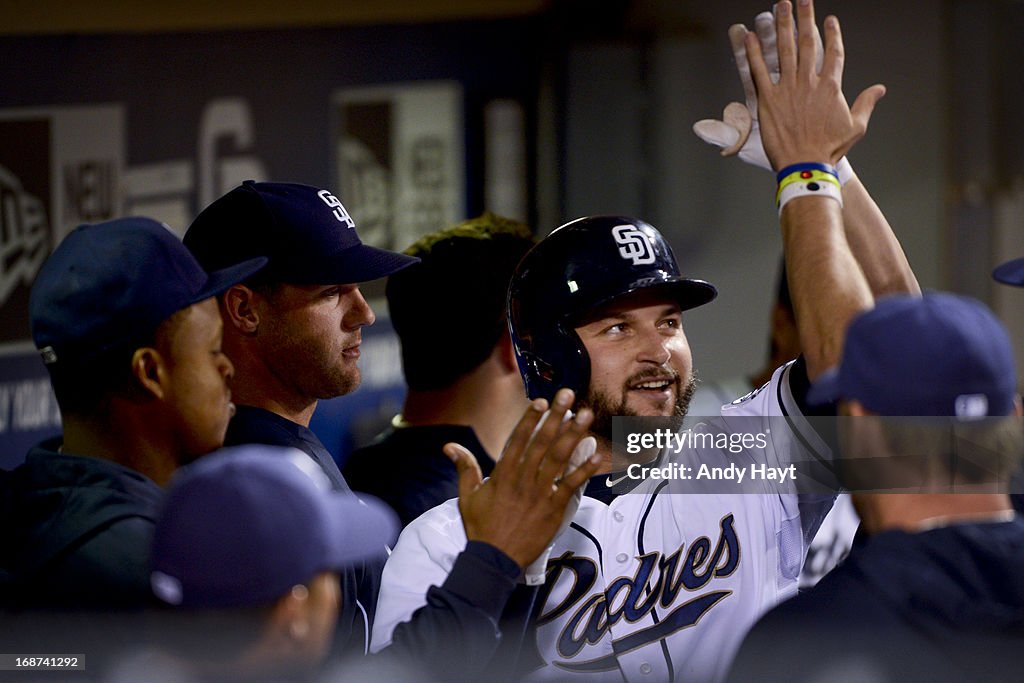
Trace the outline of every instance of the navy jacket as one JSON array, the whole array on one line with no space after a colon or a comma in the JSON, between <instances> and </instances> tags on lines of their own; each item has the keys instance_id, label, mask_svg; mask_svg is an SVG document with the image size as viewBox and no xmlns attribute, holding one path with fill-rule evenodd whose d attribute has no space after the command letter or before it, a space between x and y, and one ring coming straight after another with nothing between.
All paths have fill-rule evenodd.
<instances>
[{"instance_id":1,"label":"navy jacket","mask_svg":"<svg viewBox=\"0 0 1024 683\"><path fill-rule=\"evenodd\" d=\"M163 492L157 484L140 473L104 459L57 453L61 441L55 438L31 449L22 465L6 475L0 522L0 606L7 608L102 609L139 608L151 605L148 562L150 543Z\"/></svg>"},{"instance_id":2,"label":"navy jacket","mask_svg":"<svg viewBox=\"0 0 1024 683\"><path fill-rule=\"evenodd\" d=\"M810 590L778 606L756 624L741 647L730 677L735 681L850 680L907 681L1020 680L1024 653L1024 520L999 523L958 524L916 533L889 531L866 538L855 545L847 559Z\"/></svg>"},{"instance_id":3,"label":"navy jacket","mask_svg":"<svg viewBox=\"0 0 1024 683\"><path fill-rule=\"evenodd\" d=\"M331 482L333 490L346 491L351 490L330 453L317 436L308 428L270 411L248 405L237 405L235 415L230 422L225 439L225 447L253 443L296 448L305 452L318 464Z\"/></svg>"}]
</instances>

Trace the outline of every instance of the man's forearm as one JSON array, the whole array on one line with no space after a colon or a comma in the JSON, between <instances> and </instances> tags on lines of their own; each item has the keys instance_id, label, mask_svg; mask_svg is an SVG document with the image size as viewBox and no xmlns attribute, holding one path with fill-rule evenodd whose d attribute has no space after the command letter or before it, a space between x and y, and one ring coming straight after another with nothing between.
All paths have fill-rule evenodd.
<instances>
[{"instance_id":1,"label":"man's forearm","mask_svg":"<svg viewBox=\"0 0 1024 683\"><path fill-rule=\"evenodd\" d=\"M844 335L849 321L859 312L871 307L873 300L869 286L847 243L842 214L838 203L828 197L803 197L790 201L784 208L781 218L782 232L790 288L809 379L813 381L825 370L839 363Z\"/></svg>"},{"instance_id":2,"label":"man's forearm","mask_svg":"<svg viewBox=\"0 0 1024 683\"><path fill-rule=\"evenodd\" d=\"M854 176L843 185L844 210L843 217L847 242L865 277L873 295L877 297L892 294L920 294L920 287L900 244L887 220L858 177Z\"/></svg>"}]
</instances>

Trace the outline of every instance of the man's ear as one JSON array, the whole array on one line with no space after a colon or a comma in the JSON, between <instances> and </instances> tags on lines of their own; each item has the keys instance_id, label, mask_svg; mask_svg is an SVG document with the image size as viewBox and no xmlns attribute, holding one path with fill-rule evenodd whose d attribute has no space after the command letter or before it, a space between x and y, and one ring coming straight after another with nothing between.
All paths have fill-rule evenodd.
<instances>
[{"instance_id":1,"label":"man's ear","mask_svg":"<svg viewBox=\"0 0 1024 683\"><path fill-rule=\"evenodd\" d=\"M253 290L246 286L239 284L231 287L223 294L220 301L225 325L230 326L247 336L255 335L258 330L260 320L254 302L256 295Z\"/></svg>"},{"instance_id":2,"label":"man's ear","mask_svg":"<svg viewBox=\"0 0 1024 683\"><path fill-rule=\"evenodd\" d=\"M514 372L518 374L519 370L510 333L506 327L499 338L496 349L502 368L509 372Z\"/></svg>"},{"instance_id":3,"label":"man's ear","mask_svg":"<svg viewBox=\"0 0 1024 683\"><path fill-rule=\"evenodd\" d=\"M165 397L164 383L167 375L167 370L163 356L154 347L141 347L134 351L131 362L131 372L136 382L145 394L161 400Z\"/></svg>"},{"instance_id":4,"label":"man's ear","mask_svg":"<svg viewBox=\"0 0 1024 683\"><path fill-rule=\"evenodd\" d=\"M308 605L309 592L307 587L303 585L297 585L274 603L269 621L270 627L295 646L300 648L310 633L310 621Z\"/></svg>"}]
</instances>

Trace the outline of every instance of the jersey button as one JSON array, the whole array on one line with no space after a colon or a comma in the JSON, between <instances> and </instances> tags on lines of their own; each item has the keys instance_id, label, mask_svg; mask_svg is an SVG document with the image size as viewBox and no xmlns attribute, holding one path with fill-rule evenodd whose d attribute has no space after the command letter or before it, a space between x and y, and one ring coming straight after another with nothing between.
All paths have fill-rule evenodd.
<instances>
[{"instance_id":1,"label":"jersey button","mask_svg":"<svg viewBox=\"0 0 1024 683\"><path fill-rule=\"evenodd\" d=\"M624 517L624 516L621 512L617 511L613 512L613 517L615 521L619 522L623 521Z\"/></svg>"},{"instance_id":2,"label":"jersey button","mask_svg":"<svg viewBox=\"0 0 1024 683\"><path fill-rule=\"evenodd\" d=\"M643 663L639 668L640 672L645 675L650 674L652 670L651 665L647 663Z\"/></svg>"},{"instance_id":3,"label":"jersey button","mask_svg":"<svg viewBox=\"0 0 1024 683\"><path fill-rule=\"evenodd\" d=\"M617 561L620 563L625 563L628 559L628 555L625 553L621 553L616 556Z\"/></svg>"}]
</instances>

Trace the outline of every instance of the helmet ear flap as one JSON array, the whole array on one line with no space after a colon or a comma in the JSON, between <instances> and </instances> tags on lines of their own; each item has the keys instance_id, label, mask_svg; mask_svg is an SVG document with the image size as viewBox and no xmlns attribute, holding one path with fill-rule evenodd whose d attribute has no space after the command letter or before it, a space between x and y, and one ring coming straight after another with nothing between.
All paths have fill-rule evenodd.
<instances>
[{"instance_id":1,"label":"helmet ear flap","mask_svg":"<svg viewBox=\"0 0 1024 683\"><path fill-rule=\"evenodd\" d=\"M590 360L582 341L574 330L558 323L553 340L554 344L535 345L529 349L517 343L517 361L525 383L527 396L531 399L542 398L551 401L558 390L562 388L571 388L578 397L587 391L590 378Z\"/></svg>"},{"instance_id":2,"label":"helmet ear flap","mask_svg":"<svg viewBox=\"0 0 1024 683\"><path fill-rule=\"evenodd\" d=\"M573 328L564 322L558 325L559 330L566 340L566 345L570 350L562 376L561 386L572 389L578 398L586 393L589 387L591 370L589 355L582 340Z\"/></svg>"},{"instance_id":3,"label":"helmet ear flap","mask_svg":"<svg viewBox=\"0 0 1024 683\"><path fill-rule=\"evenodd\" d=\"M539 356L529 351L521 351L516 354L520 372L523 379L527 396L531 400L538 398L551 399L555 390L551 388L556 383L555 376L556 372L554 367Z\"/></svg>"}]
</instances>

